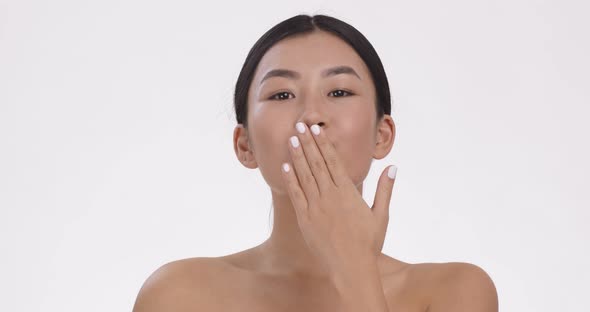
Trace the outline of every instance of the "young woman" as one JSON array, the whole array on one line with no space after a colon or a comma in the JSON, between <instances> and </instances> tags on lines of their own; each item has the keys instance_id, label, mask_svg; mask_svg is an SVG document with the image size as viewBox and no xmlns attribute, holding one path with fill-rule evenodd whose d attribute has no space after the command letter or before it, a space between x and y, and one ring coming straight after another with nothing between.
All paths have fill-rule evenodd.
<instances>
[{"instance_id":1,"label":"young woman","mask_svg":"<svg viewBox=\"0 0 590 312\"><path fill-rule=\"evenodd\" d=\"M392 148L395 136L395 125L390 114L390 96L387 78L379 57L369 41L351 25L335 18L323 15L298 15L281 22L265 33L250 50L237 81L234 100L237 122L232 139L237 159L248 168L259 168L272 193L274 219L272 235L260 245L237 253L219 257L202 257L179 260L163 265L146 280L136 300L134 311L396 311L498 311L496 288L486 272L474 264L457 262L409 264L381 253L389 216L389 206L397 167L387 166L380 176L374 203L370 208L362 198L363 184L373 160L384 158Z\"/></svg>"}]
</instances>

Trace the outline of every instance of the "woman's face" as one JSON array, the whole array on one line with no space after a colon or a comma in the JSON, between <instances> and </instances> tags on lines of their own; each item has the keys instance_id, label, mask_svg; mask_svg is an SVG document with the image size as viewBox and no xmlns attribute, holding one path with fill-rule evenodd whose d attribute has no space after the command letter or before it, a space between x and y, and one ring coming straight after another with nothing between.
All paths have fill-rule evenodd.
<instances>
[{"instance_id":1,"label":"woman's face","mask_svg":"<svg viewBox=\"0 0 590 312\"><path fill-rule=\"evenodd\" d=\"M238 125L234 134L234 146L241 162L249 168L259 167L264 179L275 192L286 193L281 176L281 164L285 162L292 163L289 152L289 138L297 134L295 125L300 120L309 126L319 123L332 142L354 184L358 187L364 180L369 170L373 158L383 158L390 150L394 134L393 122L385 126L385 132L389 131L389 146L376 148L376 144L383 134L380 125L376 124L375 89L369 70L353 48L336 36L324 31L315 32L283 39L268 50L259 63L249 89L248 108L248 130ZM342 70L325 75L326 70L345 65L350 71ZM292 71L293 74L271 75L277 69Z\"/></svg>"}]
</instances>

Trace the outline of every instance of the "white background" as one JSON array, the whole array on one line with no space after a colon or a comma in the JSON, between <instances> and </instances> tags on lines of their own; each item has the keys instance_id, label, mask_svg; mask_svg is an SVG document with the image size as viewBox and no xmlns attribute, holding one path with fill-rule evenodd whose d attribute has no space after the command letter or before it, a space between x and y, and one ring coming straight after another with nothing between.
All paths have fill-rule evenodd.
<instances>
[{"instance_id":1,"label":"white background","mask_svg":"<svg viewBox=\"0 0 590 312\"><path fill-rule=\"evenodd\" d=\"M265 31L281 21L299 13L332 15L353 25L371 41L386 67L393 99L392 114L397 126L395 145L386 159L374 161L363 195L372 204L378 174L390 163L399 167L391 205L391 218L383 252L404 262L472 262L487 271L497 286L501 311L586 311L590 279L588 243L590 152L589 144L590 86L589 5L584 1L355 1L291 2L257 1L199 3L195 1L0 1L0 294L1 311L130 311L142 283L160 265L181 258L225 255L253 247L267 238L271 229L270 192L259 171L247 169L238 162L232 147L234 85L248 50Z\"/></svg>"}]
</instances>

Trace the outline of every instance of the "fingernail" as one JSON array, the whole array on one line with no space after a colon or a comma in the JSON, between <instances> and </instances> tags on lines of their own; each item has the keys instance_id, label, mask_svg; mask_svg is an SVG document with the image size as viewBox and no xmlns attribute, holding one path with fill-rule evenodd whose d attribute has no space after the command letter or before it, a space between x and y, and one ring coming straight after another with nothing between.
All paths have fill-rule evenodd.
<instances>
[{"instance_id":1,"label":"fingernail","mask_svg":"<svg viewBox=\"0 0 590 312\"><path fill-rule=\"evenodd\" d=\"M389 168L388 172L388 176L390 179L394 179L396 175L397 169L398 168L394 165L391 165Z\"/></svg>"},{"instance_id":2,"label":"fingernail","mask_svg":"<svg viewBox=\"0 0 590 312\"><path fill-rule=\"evenodd\" d=\"M290 168L288 164L287 163L283 163L283 169L285 172L289 172Z\"/></svg>"},{"instance_id":3,"label":"fingernail","mask_svg":"<svg viewBox=\"0 0 590 312\"><path fill-rule=\"evenodd\" d=\"M315 124L310 127L311 131L315 134L313 135L319 135L320 131L320 127L316 124Z\"/></svg>"},{"instance_id":4,"label":"fingernail","mask_svg":"<svg viewBox=\"0 0 590 312\"><path fill-rule=\"evenodd\" d=\"M290 141L293 147L296 148L299 146L299 140L297 136L292 136L290 139Z\"/></svg>"},{"instance_id":5,"label":"fingernail","mask_svg":"<svg viewBox=\"0 0 590 312\"><path fill-rule=\"evenodd\" d=\"M303 134L305 131L305 125L301 122L297 122L296 124L296 128L299 133Z\"/></svg>"}]
</instances>

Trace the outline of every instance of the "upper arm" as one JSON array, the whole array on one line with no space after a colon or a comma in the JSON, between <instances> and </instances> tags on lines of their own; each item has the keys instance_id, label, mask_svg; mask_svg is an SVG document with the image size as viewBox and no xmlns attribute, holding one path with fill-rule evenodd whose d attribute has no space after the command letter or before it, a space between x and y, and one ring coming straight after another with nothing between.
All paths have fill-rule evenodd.
<instances>
[{"instance_id":1,"label":"upper arm","mask_svg":"<svg viewBox=\"0 0 590 312\"><path fill-rule=\"evenodd\" d=\"M208 307L206 298L209 292L205 287L206 283L204 281L206 276L202 274L197 275L200 277L197 281L192 274L188 275L186 265L181 261L175 261L164 265L159 268L149 276L142 286L138 294L132 312L139 312L187 311L201 308L205 309ZM191 273L198 271L205 271L193 266Z\"/></svg>"},{"instance_id":2,"label":"upper arm","mask_svg":"<svg viewBox=\"0 0 590 312\"><path fill-rule=\"evenodd\" d=\"M496 288L490 276L481 268L473 264L467 263L453 263L451 268L439 282L436 288L436 293L433 295L432 300L427 310L429 312L441 312L454 311L459 312L463 311L480 312L498 312L498 300Z\"/></svg>"}]
</instances>

